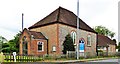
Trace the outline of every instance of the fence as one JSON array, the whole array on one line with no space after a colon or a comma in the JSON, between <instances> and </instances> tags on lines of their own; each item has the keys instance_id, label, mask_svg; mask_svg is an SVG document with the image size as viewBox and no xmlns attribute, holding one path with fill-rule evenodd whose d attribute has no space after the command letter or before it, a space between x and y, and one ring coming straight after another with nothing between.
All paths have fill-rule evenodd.
<instances>
[{"instance_id":1,"label":"fence","mask_svg":"<svg viewBox=\"0 0 120 64\"><path fill-rule=\"evenodd\" d=\"M17 54L16 57L16 61L19 62L34 62L48 60L52 60L65 59L76 59L76 53L72 51L68 51L67 54L63 55L65 54L59 55L54 55L56 54L52 55L54 54L48 55L21 55ZM110 53L106 54L106 52L101 52L100 51L99 56L103 57L112 56L120 56L120 52L114 53ZM3 59L7 62L14 62L14 59L13 54L4 54L5 59ZM89 53L84 53L84 56L80 58L90 58L93 57L89 55ZM96 57L95 55L94 57Z\"/></svg>"},{"instance_id":2,"label":"fence","mask_svg":"<svg viewBox=\"0 0 120 64\"><path fill-rule=\"evenodd\" d=\"M102 57L107 56L105 57L110 56L119 56L120 54L120 52L98 52L98 56L104 56Z\"/></svg>"},{"instance_id":3,"label":"fence","mask_svg":"<svg viewBox=\"0 0 120 64\"><path fill-rule=\"evenodd\" d=\"M69 58L75 58L76 56L76 55L75 51L67 51L67 53L66 57Z\"/></svg>"},{"instance_id":4,"label":"fence","mask_svg":"<svg viewBox=\"0 0 120 64\"><path fill-rule=\"evenodd\" d=\"M39 61L43 60L43 56L38 55L40 56L36 55L38 56L32 55L21 55L17 54L16 57L16 61L19 62L32 62ZM14 62L14 58L12 54L4 54L5 56L5 60L8 62Z\"/></svg>"},{"instance_id":5,"label":"fence","mask_svg":"<svg viewBox=\"0 0 120 64\"><path fill-rule=\"evenodd\" d=\"M63 59L69 59L67 58L71 59L69 58L75 59L75 55L76 57L75 52L71 51L68 51L67 54L58 55L54 54L53 56L53 54L45 55L21 55L17 54L16 57L16 61L19 62L33 62L47 60L53 60L51 59L56 60L63 58L61 59L65 58ZM8 62L14 62L14 58L13 54L5 54L7 53L4 54L5 58L4 60Z\"/></svg>"}]
</instances>

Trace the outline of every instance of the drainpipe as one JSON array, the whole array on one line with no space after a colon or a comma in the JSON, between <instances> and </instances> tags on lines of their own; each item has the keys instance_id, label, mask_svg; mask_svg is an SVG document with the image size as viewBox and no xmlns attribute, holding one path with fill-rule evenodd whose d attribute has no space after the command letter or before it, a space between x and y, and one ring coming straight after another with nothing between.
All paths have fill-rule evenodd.
<instances>
[{"instance_id":1,"label":"drainpipe","mask_svg":"<svg viewBox=\"0 0 120 64\"><path fill-rule=\"evenodd\" d=\"M95 35L97 35L96 44L96 51L98 57L98 34Z\"/></svg>"},{"instance_id":2,"label":"drainpipe","mask_svg":"<svg viewBox=\"0 0 120 64\"><path fill-rule=\"evenodd\" d=\"M46 39L47 41L47 54L49 54L48 45L48 39Z\"/></svg>"}]
</instances>

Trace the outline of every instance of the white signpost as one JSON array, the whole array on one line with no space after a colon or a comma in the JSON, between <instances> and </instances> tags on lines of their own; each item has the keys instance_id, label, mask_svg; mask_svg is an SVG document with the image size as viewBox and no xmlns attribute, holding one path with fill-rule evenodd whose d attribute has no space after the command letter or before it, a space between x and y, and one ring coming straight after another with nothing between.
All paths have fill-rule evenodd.
<instances>
[{"instance_id":1,"label":"white signpost","mask_svg":"<svg viewBox=\"0 0 120 64\"><path fill-rule=\"evenodd\" d=\"M16 52L13 52L14 60L15 63L16 61Z\"/></svg>"}]
</instances>

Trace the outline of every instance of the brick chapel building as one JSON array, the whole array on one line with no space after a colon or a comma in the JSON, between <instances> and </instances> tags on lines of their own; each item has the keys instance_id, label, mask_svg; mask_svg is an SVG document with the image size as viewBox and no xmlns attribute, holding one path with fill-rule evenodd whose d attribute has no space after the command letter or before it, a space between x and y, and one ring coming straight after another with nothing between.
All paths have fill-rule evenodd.
<instances>
[{"instance_id":1,"label":"brick chapel building","mask_svg":"<svg viewBox=\"0 0 120 64\"><path fill-rule=\"evenodd\" d=\"M22 33L20 39L20 54L33 54L37 55L52 54L63 54L62 49L63 51L63 43L65 39L65 37L67 34L71 34L71 36L75 36L76 37L77 23L77 16L72 12L64 8L60 7L54 11L44 18L28 28L28 29L25 28ZM80 24L80 25L77 36L78 36L79 40L83 42L81 43L84 43L84 50L83 52L87 53L87 52L91 55L95 56L96 54L96 47L97 37L97 33L89 26L83 21L80 19L79 18ZM74 42L75 44L77 39L76 40L76 38L73 38Z\"/></svg>"}]
</instances>

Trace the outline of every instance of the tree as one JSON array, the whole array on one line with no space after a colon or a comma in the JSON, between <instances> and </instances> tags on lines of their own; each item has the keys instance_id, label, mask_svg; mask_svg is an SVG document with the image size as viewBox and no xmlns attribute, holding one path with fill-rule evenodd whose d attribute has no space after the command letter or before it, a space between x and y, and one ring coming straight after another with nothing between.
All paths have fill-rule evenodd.
<instances>
[{"instance_id":1,"label":"tree","mask_svg":"<svg viewBox=\"0 0 120 64\"><path fill-rule=\"evenodd\" d=\"M112 38L111 39L114 37L115 33L113 32L112 32L108 35Z\"/></svg>"},{"instance_id":2,"label":"tree","mask_svg":"<svg viewBox=\"0 0 120 64\"><path fill-rule=\"evenodd\" d=\"M5 53L9 53L10 51L9 43L3 43L2 46L2 52Z\"/></svg>"},{"instance_id":3,"label":"tree","mask_svg":"<svg viewBox=\"0 0 120 64\"><path fill-rule=\"evenodd\" d=\"M1 36L0 37L0 53L2 51L2 47L3 43L7 43L7 39Z\"/></svg>"},{"instance_id":4,"label":"tree","mask_svg":"<svg viewBox=\"0 0 120 64\"><path fill-rule=\"evenodd\" d=\"M70 34L69 34L67 35L66 35L64 43L63 44L63 48L64 46L63 50L63 54L66 54L67 51L75 51L74 45L72 40L73 40Z\"/></svg>"},{"instance_id":5,"label":"tree","mask_svg":"<svg viewBox=\"0 0 120 64\"><path fill-rule=\"evenodd\" d=\"M95 26L97 27L93 28L97 33L103 35L112 37L111 38L111 40L114 36L116 34L105 27L103 26Z\"/></svg>"},{"instance_id":6,"label":"tree","mask_svg":"<svg viewBox=\"0 0 120 64\"><path fill-rule=\"evenodd\" d=\"M19 52L19 39L21 32L20 32L16 34L16 37L15 35L13 41L16 45L15 44L16 49L16 52Z\"/></svg>"},{"instance_id":7,"label":"tree","mask_svg":"<svg viewBox=\"0 0 120 64\"><path fill-rule=\"evenodd\" d=\"M0 53L2 51L2 47L3 41L0 41Z\"/></svg>"},{"instance_id":8,"label":"tree","mask_svg":"<svg viewBox=\"0 0 120 64\"><path fill-rule=\"evenodd\" d=\"M114 42L117 43L116 39L113 39Z\"/></svg>"},{"instance_id":9,"label":"tree","mask_svg":"<svg viewBox=\"0 0 120 64\"><path fill-rule=\"evenodd\" d=\"M7 43L7 39L1 36L0 37L0 42Z\"/></svg>"},{"instance_id":10,"label":"tree","mask_svg":"<svg viewBox=\"0 0 120 64\"><path fill-rule=\"evenodd\" d=\"M19 39L21 32L17 33L14 37L15 38L8 41L10 42L6 43L3 43L2 47L3 45L2 49L2 52L7 53L17 52L18 54L19 50Z\"/></svg>"},{"instance_id":11,"label":"tree","mask_svg":"<svg viewBox=\"0 0 120 64\"><path fill-rule=\"evenodd\" d=\"M115 46L117 49L117 43L116 39L113 39L113 41L115 42Z\"/></svg>"},{"instance_id":12,"label":"tree","mask_svg":"<svg viewBox=\"0 0 120 64\"><path fill-rule=\"evenodd\" d=\"M117 47L118 51L119 53L120 51L120 41Z\"/></svg>"}]
</instances>

